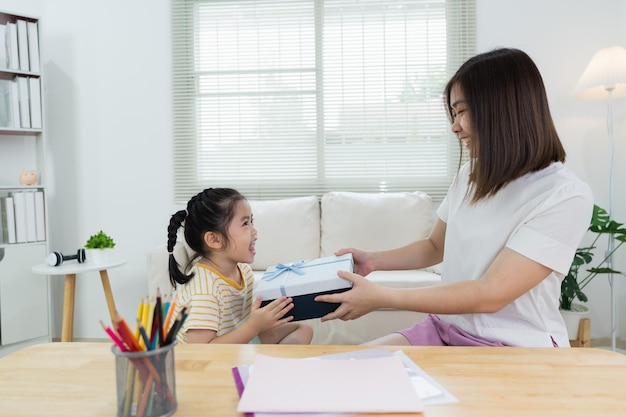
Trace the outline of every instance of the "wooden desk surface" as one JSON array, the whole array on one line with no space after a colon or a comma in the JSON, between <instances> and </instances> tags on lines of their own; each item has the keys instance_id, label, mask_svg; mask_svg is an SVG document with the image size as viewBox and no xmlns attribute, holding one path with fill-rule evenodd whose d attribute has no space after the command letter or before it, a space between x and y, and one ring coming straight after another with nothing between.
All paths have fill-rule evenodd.
<instances>
[{"instance_id":1,"label":"wooden desk surface","mask_svg":"<svg viewBox=\"0 0 626 417\"><path fill-rule=\"evenodd\" d=\"M426 407L426 417L489 416L551 416L626 416L626 356L606 350L577 348L567 349L535 348L431 347L402 347L403 351L423 369L459 399L458 403ZM0 359L0 414L4 416L116 416L116 402L114 357L108 343L57 343L30 346ZM175 349L177 399L179 404L175 417L195 416L242 416L236 412L238 398L230 367L251 363L256 352L281 357L306 357L369 348L362 346L197 345L179 345ZM393 352L399 347L389 347Z\"/></svg>"}]
</instances>

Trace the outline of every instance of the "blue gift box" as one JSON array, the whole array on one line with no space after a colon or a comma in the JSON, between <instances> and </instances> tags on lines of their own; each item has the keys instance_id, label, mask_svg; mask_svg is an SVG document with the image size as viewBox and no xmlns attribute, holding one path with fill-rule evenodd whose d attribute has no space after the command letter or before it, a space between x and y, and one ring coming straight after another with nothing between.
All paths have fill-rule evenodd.
<instances>
[{"instance_id":1,"label":"blue gift box","mask_svg":"<svg viewBox=\"0 0 626 417\"><path fill-rule=\"evenodd\" d=\"M278 264L267 269L255 288L255 295L261 295L263 299L262 307L282 295L293 298L294 308L286 314L294 316L294 321L321 317L333 311L338 307L339 303L314 302L316 295L339 293L349 290L352 286L351 282L337 276L337 271L342 270L353 272L353 255L349 253L339 256L332 256L286 264Z\"/></svg>"}]
</instances>

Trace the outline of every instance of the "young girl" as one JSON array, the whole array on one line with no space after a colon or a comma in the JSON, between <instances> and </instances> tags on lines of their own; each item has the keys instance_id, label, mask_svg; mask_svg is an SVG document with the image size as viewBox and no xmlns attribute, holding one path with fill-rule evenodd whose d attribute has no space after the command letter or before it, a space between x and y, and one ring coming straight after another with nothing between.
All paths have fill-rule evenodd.
<instances>
[{"instance_id":1,"label":"young girl","mask_svg":"<svg viewBox=\"0 0 626 417\"><path fill-rule=\"evenodd\" d=\"M561 283L571 264L575 252L589 224L593 205L590 188L563 164L566 155L552 120L541 75L529 55L517 49L498 49L473 57L462 65L445 87L444 96L453 131L469 152L470 161L462 167L437 212L439 219L427 238L397 249L376 252L345 248L336 254L353 253L356 274L340 272L340 276L353 282L352 290L339 294L318 296L316 300L343 304L322 319L354 319L379 308L392 308L430 313L426 319L412 327L376 340L372 344L525 346L534 347L570 346L566 329L558 309ZM375 270L423 268L443 261L442 285L408 290L382 288L361 277Z\"/></svg>"},{"instance_id":2,"label":"young girl","mask_svg":"<svg viewBox=\"0 0 626 417\"><path fill-rule=\"evenodd\" d=\"M181 210L172 215L168 229L168 243L170 280L176 291L176 316L186 305L188 315L177 336L180 343L258 343L309 344L312 338L312 328L306 323L289 323L294 317L285 315L293 308L292 298L280 297L261 309L261 297L252 298L254 279L252 269L248 264L254 261L257 236L249 203L238 191L226 188L209 188L196 195L188 202L186 210ZM185 274L181 271L173 255L178 229L184 225L184 237L187 244L197 255L185 268Z\"/></svg>"}]
</instances>

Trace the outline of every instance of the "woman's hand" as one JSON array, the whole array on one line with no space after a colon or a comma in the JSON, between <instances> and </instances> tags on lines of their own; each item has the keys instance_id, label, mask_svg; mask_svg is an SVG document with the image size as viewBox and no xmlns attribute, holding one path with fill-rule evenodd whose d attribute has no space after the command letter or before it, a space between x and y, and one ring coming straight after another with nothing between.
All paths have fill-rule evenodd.
<instances>
[{"instance_id":1,"label":"woman's hand","mask_svg":"<svg viewBox=\"0 0 626 417\"><path fill-rule=\"evenodd\" d=\"M360 275L344 271L339 271L338 276L353 283L352 289L342 293L321 295L315 297L315 301L321 302L338 303L342 303L335 311L328 314L321 318L321 321L326 321L334 319L351 320L359 318L366 314L383 306L384 302L383 294L385 289L372 282Z\"/></svg>"},{"instance_id":2,"label":"woman's hand","mask_svg":"<svg viewBox=\"0 0 626 417\"><path fill-rule=\"evenodd\" d=\"M255 329L257 334L264 331L271 329L293 320L293 316L285 316L293 307L293 298L282 296L274 300L265 306L261 308L262 296L257 296L253 303L249 319L248 320L249 324Z\"/></svg>"},{"instance_id":3,"label":"woman's hand","mask_svg":"<svg viewBox=\"0 0 626 417\"><path fill-rule=\"evenodd\" d=\"M354 264L354 273L358 274L362 276L366 276L375 270L374 264L371 259L371 254L372 253L353 248L343 248L334 253L337 257L347 253L352 253Z\"/></svg>"}]
</instances>

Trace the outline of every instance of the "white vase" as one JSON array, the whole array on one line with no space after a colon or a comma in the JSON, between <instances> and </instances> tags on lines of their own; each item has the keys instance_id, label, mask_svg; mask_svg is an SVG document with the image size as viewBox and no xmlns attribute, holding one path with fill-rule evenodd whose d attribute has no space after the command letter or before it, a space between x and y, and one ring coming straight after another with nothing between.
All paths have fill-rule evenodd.
<instances>
[{"instance_id":1,"label":"white vase","mask_svg":"<svg viewBox=\"0 0 626 417\"><path fill-rule=\"evenodd\" d=\"M572 306L572 310L559 310L565 322L569 339L573 340L578 338L578 334L580 319L589 317L589 309L587 306L573 303Z\"/></svg>"},{"instance_id":2,"label":"white vase","mask_svg":"<svg viewBox=\"0 0 626 417\"><path fill-rule=\"evenodd\" d=\"M113 254L113 248L108 248L104 249L86 249L86 255L85 255L87 263L99 265L104 264L110 260Z\"/></svg>"}]
</instances>

